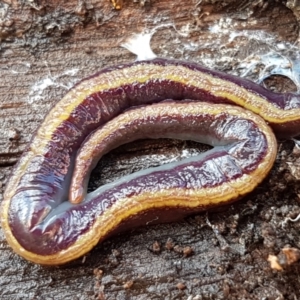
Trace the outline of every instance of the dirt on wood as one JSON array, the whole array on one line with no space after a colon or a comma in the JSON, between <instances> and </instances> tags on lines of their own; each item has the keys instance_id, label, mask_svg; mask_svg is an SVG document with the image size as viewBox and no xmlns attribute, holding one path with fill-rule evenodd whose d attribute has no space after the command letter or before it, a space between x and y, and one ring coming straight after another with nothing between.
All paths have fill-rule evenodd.
<instances>
[{"instance_id":1,"label":"dirt on wood","mask_svg":"<svg viewBox=\"0 0 300 300\"><path fill-rule=\"evenodd\" d=\"M300 299L300 265L298 261L300 245L300 221L292 222L300 213L300 151L293 140L280 142L277 160L268 178L252 193L243 199L229 206L190 217L180 222L138 228L106 240L81 259L59 268L46 268L26 261L14 254L6 242L3 233L0 228L0 299L186 299L190 300L209 299ZM72 1L4 0L0 5L0 201L11 170L49 109L76 82L104 67L134 60L135 56L120 46L127 38L136 33L154 31L151 45L154 52L161 57L193 60L229 73L245 75L241 62L246 62L252 52L262 55L268 52L273 44L299 46L299 8L296 1L202 1L156 0L140 1L124 0L122 10L114 10L109 0ZM187 141L160 140L156 141L142 140L121 147L106 155L92 174L89 187L91 189L137 170L161 164L206 149L201 145ZM262 84L278 91L291 91L296 89L294 83L280 76L272 76ZM253 72L246 77L257 80L257 73Z\"/></svg>"}]
</instances>

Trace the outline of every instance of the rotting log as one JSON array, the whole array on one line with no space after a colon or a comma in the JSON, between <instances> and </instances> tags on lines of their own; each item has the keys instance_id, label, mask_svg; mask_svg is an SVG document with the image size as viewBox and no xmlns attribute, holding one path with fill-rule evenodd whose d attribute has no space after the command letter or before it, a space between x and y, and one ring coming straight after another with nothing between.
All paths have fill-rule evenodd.
<instances>
[{"instance_id":1,"label":"rotting log","mask_svg":"<svg viewBox=\"0 0 300 300\"><path fill-rule=\"evenodd\" d=\"M300 266L296 264L284 273L273 272L267 261L268 254L276 254L287 244L300 248L299 223L294 223L282 228L282 221L288 217L294 218L299 212L299 187L288 166L299 164L299 155L292 141L281 144L277 161L268 179L253 193L241 201L218 211L191 217L181 222L136 229L101 243L88 255L66 266L58 268L46 268L26 262L13 253L6 243L3 234L0 229L0 299L222 299L226 299L300 298L298 273ZM10 171L48 110L76 81L106 66L134 60L134 56L119 45L130 35L164 24L154 35L152 46L157 55L178 58L189 58L200 62L211 56L219 70L232 71L235 62L247 51L241 38L234 43L223 42L227 49L210 49L198 47L191 51L187 46L211 43L209 26L221 20L231 19L235 30L247 29L252 30L262 29L266 32L276 34L279 40L297 42L299 31L296 15L284 5L276 1L257 1L253 4L243 1L192 1L188 2L166 0L146 2L144 6L129 0L124 1L124 9L115 11L109 1L12 1L0 3L0 179L1 198ZM159 141L140 141L120 148L107 155L100 163L91 180L90 188L112 180L130 171L162 163L189 151L200 151L195 142ZM223 61L221 56L231 50L237 56L230 61Z\"/></svg>"}]
</instances>

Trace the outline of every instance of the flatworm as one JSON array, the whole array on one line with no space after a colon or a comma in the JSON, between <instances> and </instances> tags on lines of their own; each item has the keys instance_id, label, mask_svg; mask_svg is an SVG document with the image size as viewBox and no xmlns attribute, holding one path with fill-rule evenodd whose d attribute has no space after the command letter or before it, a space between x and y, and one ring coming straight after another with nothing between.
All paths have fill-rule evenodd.
<instances>
[{"instance_id":1,"label":"flatworm","mask_svg":"<svg viewBox=\"0 0 300 300\"><path fill-rule=\"evenodd\" d=\"M163 222L216 205L228 203L251 191L265 177L272 166L276 153L276 143L270 125L279 138L295 136L300 133L300 96L292 93L280 94L274 93L250 81L208 69L194 63L162 59L154 59L105 69L77 84L52 108L14 169L6 189L2 205L1 222L8 242L18 254L33 262L52 265L65 263L81 256L106 237L121 230L143 224L156 215ZM214 149L199 157L193 157L185 161L139 172L102 187L92 193L85 195L87 179L80 178L81 172L87 174L103 154L115 147L130 140L147 137L168 137L200 141L213 145ZM177 103L162 101L166 99L189 100ZM252 113L228 104L241 106ZM91 161L87 156L87 152L92 154ZM76 205L67 200L80 203ZM91 137L86 137L95 130Z\"/></svg>"}]
</instances>

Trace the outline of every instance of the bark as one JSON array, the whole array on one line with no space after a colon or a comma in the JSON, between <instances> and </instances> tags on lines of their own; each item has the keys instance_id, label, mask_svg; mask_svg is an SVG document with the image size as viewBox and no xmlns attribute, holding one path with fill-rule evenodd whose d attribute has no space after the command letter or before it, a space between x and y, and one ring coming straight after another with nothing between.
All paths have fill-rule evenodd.
<instances>
[{"instance_id":1,"label":"bark","mask_svg":"<svg viewBox=\"0 0 300 300\"><path fill-rule=\"evenodd\" d=\"M299 223L281 224L288 217L295 218L300 212L298 174L300 162L298 151L293 142L280 143L278 159L269 177L251 194L239 202L216 211L189 217L181 222L136 229L105 241L84 257L66 266L58 268L46 268L27 262L13 253L7 244L0 228L0 299L263 299L300 299L298 271L299 263L292 264L281 273L272 269L267 261L268 254L277 255L285 245L300 248ZM122 10L116 12L108 0L72 1L10 1L0 2L0 174L0 201L11 170L49 109L78 80L95 72L105 66L132 61L136 57L120 46L131 34L156 28L152 43L153 50L159 56L195 60L224 71L237 73L236 64L247 56L255 44L240 38L230 41L230 33L245 30L262 30L266 33L276 35L278 41L298 43L298 12L292 1L203 1L156 0L138 3L126 0ZM163 140L159 141L141 141L124 146L105 156L94 173L90 183L91 189L131 171L162 163L185 152L201 151L196 143ZM289 90L294 86L280 78L276 78L268 85L283 90ZM221 34L216 37L210 29L217 24Z\"/></svg>"}]
</instances>

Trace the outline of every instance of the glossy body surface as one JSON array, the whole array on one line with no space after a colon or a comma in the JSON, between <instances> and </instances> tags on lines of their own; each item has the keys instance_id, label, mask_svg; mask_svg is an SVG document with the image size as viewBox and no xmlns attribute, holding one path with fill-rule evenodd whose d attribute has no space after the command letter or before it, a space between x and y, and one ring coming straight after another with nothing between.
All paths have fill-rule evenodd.
<instances>
[{"instance_id":1,"label":"glossy body surface","mask_svg":"<svg viewBox=\"0 0 300 300\"><path fill-rule=\"evenodd\" d=\"M8 241L15 251L27 259L42 264L52 265L65 263L82 255L103 239L123 226L127 228L142 223L136 217L148 211L160 213L164 210L182 211L182 215L231 201L251 191L266 175L272 166L276 153L276 142L270 127L256 115L229 106L200 104L195 102L183 102L179 110L173 102L165 102L145 108L135 108L126 112L128 108L160 102L166 99L182 100L187 99L209 102L239 105L259 115L268 122L279 137L290 137L300 133L300 100L298 94L275 94L249 81L207 69L194 63L156 59L106 69L82 81L69 91L50 111L14 170L5 193L1 214L2 225ZM210 144L216 148L202 156L159 169L146 170L99 189L85 197L86 179L79 178L81 172L88 174L99 158L105 153L119 145L135 139L165 137L194 140ZM79 202L84 198L80 204L72 205L68 200ZM100 128L84 142L85 138L99 127ZM78 155L74 176L73 175L77 151ZM88 160L87 153L92 153L92 160Z\"/></svg>"}]
</instances>

